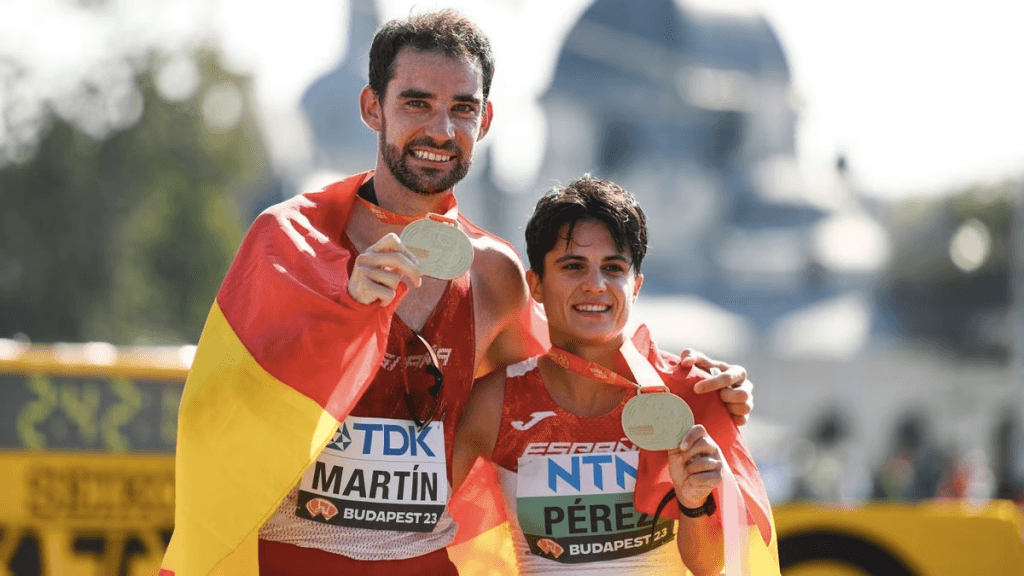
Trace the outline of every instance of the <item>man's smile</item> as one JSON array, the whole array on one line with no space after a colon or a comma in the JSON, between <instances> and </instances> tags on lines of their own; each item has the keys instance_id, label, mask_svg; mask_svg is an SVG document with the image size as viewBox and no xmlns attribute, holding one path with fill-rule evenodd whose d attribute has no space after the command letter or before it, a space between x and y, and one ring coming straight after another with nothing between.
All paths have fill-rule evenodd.
<instances>
[{"instance_id":1,"label":"man's smile","mask_svg":"<svg viewBox=\"0 0 1024 576\"><path fill-rule=\"evenodd\" d=\"M411 153L416 159L434 162L448 162L456 157L453 155L442 154L421 150L412 150Z\"/></svg>"}]
</instances>

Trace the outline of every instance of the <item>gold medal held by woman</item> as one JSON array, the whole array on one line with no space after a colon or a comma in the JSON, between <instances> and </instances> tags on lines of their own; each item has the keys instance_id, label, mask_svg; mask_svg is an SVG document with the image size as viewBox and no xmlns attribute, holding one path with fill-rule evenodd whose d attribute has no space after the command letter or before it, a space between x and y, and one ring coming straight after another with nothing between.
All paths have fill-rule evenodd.
<instances>
[{"instance_id":1,"label":"gold medal held by woman","mask_svg":"<svg viewBox=\"0 0 1024 576\"><path fill-rule=\"evenodd\" d=\"M694 417L692 411L683 399L670 392L645 392L640 389L635 397L629 400L623 410L621 418L623 430L630 441L640 448L648 450L666 450L678 447L687 431L694 426Z\"/></svg>"}]
</instances>

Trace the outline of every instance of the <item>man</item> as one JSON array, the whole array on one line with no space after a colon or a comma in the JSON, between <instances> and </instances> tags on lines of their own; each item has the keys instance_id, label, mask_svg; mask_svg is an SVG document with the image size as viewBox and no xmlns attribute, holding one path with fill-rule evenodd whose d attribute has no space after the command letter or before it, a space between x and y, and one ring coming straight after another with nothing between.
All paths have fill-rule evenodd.
<instances>
[{"instance_id":1,"label":"man","mask_svg":"<svg viewBox=\"0 0 1024 576\"><path fill-rule=\"evenodd\" d=\"M531 310L522 264L511 246L459 216L452 189L471 166L475 144L487 134L494 114L488 98L494 63L487 38L467 19L446 11L386 23L371 45L369 84L359 97L363 121L380 135L376 169L270 208L254 222L226 278L207 323L181 404L177 461L176 530L165 559L164 572L178 576L212 573L255 574L258 549L260 574L327 572L455 574L444 548L455 536L455 524L449 512L450 458L455 428L474 378L543 350L547 342ZM398 238L406 225L428 214L466 233L472 248L472 268L448 282L420 274L418 257ZM706 383L708 389L720 389L741 421L750 410L750 387L728 388L745 380L745 372L735 368Z\"/></svg>"}]
</instances>

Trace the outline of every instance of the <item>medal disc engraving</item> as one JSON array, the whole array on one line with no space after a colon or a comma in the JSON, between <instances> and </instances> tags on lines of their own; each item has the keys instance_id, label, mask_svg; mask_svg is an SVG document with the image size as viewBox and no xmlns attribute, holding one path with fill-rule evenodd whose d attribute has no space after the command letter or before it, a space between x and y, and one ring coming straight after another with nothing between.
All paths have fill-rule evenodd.
<instances>
[{"instance_id":1,"label":"medal disc engraving","mask_svg":"<svg viewBox=\"0 0 1024 576\"><path fill-rule=\"evenodd\" d=\"M677 447L685 435L694 426L694 418L691 410L684 400L672 393L647 393L639 394L628 401L622 412L621 420L623 429L627 437L638 447L648 450L666 450Z\"/></svg>"},{"instance_id":2,"label":"medal disc engraving","mask_svg":"<svg viewBox=\"0 0 1024 576\"><path fill-rule=\"evenodd\" d=\"M449 280L459 277L469 269L473 259L473 247L467 235L457 227L432 220L428 218L410 223L402 232L400 238L402 242L419 260L419 271L423 274L440 279Z\"/></svg>"}]
</instances>

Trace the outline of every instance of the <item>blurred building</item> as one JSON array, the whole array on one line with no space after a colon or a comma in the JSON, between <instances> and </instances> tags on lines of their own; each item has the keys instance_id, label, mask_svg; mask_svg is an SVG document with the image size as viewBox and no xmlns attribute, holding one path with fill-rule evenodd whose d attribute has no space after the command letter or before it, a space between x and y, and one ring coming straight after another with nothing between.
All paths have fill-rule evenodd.
<instances>
[{"instance_id":1,"label":"blurred building","mask_svg":"<svg viewBox=\"0 0 1024 576\"><path fill-rule=\"evenodd\" d=\"M799 281L794 272L808 265L806 233L823 213L782 186L797 186L782 174L760 179L759 170L788 170L793 164L796 113L790 95L789 72L783 51L769 25L757 15L715 14L694 11L672 0L637 3L620 0L598 0L589 7L565 39L550 86L542 98L548 126L548 140L537 186L539 192L553 183L563 183L586 172L616 180L637 195L648 213L652 239L645 270L650 291L696 294L762 319L821 296L821 285ZM522 210L510 215L515 223L528 214L537 195L527 195Z\"/></svg>"},{"instance_id":2,"label":"blurred building","mask_svg":"<svg viewBox=\"0 0 1024 576\"><path fill-rule=\"evenodd\" d=\"M645 301L658 311L650 321L671 326L691 325L694 317L714 318L727 329L711 335L705 326L680 334L687 342L735 357L757 347L785 354L850 358L868 341L871 322L871 289L888 256L888 236L847 184L845 158L837 158L836 171L811 183L795 160L795 132L799 112L784 49L770 24L755 11L713 12L674 0L637 3L626 0L595 0L571 29L560 52L551 83L542 97L548 127L544 161L530 193L505 195L511 206L494 226L522 248L521 229L540 191L588 172L615 180L637 195L649 216L651 244L645 264ZM822 326L835 326L822 337ZM702 341L699 329L711 338Z\"/></svg>"}]
</instances>

